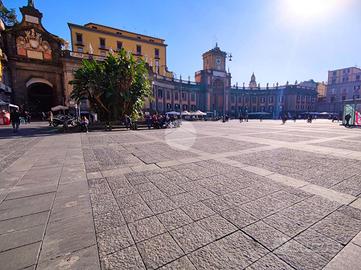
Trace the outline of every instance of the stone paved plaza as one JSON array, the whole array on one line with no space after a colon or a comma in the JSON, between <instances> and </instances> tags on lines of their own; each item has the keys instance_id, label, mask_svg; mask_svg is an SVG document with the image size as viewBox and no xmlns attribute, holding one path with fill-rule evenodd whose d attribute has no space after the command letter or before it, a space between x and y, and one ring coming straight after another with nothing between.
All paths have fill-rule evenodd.
<instances>
[{"instance_id":1,"label":"stone paved plaza","mask_svg":"<svg viewBox=\"0 0 361 270\"><path fill-rule=\"evenodd\" d=\"M77 134L62 134L52 131L43 124L36 123L23 127L18 135L14 136L9 128L0 127L0 269L206 269L349 269L361 269L361 130L347 129L329 121L317 120L311 125L301 121L281 125L280 121L220 122L185 122L180 129L100 132Z\"/></svg>"}]
</instances>

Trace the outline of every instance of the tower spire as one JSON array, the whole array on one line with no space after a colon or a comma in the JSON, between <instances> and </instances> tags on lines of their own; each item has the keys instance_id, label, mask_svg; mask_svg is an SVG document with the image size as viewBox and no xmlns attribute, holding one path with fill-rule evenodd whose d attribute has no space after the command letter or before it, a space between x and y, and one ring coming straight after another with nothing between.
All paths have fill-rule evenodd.
<instances>
[{"instance_id":1,"label":"tower spire","mask_svg":"<svg viewBox=\"0 0 361 270\"><path fill-rule=\"evenodd\" d=\"M34 7L34 0L28 0L28 7Z\"/></svg>"}]
</instances>

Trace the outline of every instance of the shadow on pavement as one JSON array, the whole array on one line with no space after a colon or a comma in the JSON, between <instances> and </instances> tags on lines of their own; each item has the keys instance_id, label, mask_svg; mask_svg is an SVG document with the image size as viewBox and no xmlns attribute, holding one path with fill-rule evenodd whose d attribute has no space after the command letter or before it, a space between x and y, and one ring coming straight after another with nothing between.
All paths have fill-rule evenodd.
<instances>
[{"instance_id":1,"label":"shadow on pavement","mask_svg":"<svg viewBox=\"0 0 361 270\"><path fill-rule=\"evenodd\" d=\"M47 123L43 122L35 122L33 123L20 125L20 127L17 133L14 133L11 125L9 126L0 126L0 139L8 139L20 137L38 137L49 136L59 134L58 130L48 126Z\"/></svg>"}]
</instances>

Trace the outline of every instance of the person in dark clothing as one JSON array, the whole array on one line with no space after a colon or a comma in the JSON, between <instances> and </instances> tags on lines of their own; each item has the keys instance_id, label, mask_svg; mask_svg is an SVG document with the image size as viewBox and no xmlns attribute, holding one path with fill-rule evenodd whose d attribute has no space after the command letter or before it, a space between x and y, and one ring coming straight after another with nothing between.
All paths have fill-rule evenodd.
<instances>
[{"instance_id":1,"label":"person in dark clothing","mask_svg":"<svg viewBox=\"0 0 361 270\"><path fill-rule=\"evenodd\" d=\"M20 114L18 110L17 109L13 111L12 111L10 115L10 119L12 124L13 130L14 134L15 133L18 131L20 123Z\"/></svg>"},{"instance_id":2,"label":"person in dark clothing","mask_svg":"<svg viewBox=\"0 0 361 270\"><path fill-rule=\"evenodd\" d=\"M346 126L349 127L350 125L351 115L349 114L348 113L345 117L346 122Z\"/></svg>"}]
</instances>

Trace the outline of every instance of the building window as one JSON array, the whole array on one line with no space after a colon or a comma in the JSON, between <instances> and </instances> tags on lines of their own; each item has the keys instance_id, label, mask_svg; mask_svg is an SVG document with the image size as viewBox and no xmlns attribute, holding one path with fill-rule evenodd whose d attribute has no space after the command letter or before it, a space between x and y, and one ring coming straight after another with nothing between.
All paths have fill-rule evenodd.
<instances>
[{"instance_id":1,"label":"building window","mask_svg":"<svg viewBox=\"0 0 361 270\"><path fill-rule=\"evenodd\" d=\"M136 45L136 51L137 55L141 55L142 53L142 49L141 45Z\"/></svg>"},{"instance_id":2,"label":"building window","mask_svg":"<svg viewBox=\"0 0 361 270\"><path fill-rule=\"evenodd\" d=\"M83 35L80 33L76 33L76 44L82 45L83 43Z\"/></svg>"},{"instance_id":3,"label":"building window","mask_svg":"<svg viewBox=\"0 0 361 270\"><path fill-rule=\"evenodd\" d=\"M273 95L272 97L269 97L269 103L273 103L274 101Z\"/></svg>"},{"instance_id":4,"label":"building window","mask_svg":"<svg viewBox=\"0 0 361 270\"><path fill-rule=\"evenodd\" d=\"M269 106L269 112L273 112L273 106Z\"/></svg>"},{"instance_id":5,"label":"building window","mask_svg":"<svg viewBox=\"0 0 361 270\"><path fill-rule=\"evenodd\" d=\"M360 75L356 75L356 79L357 81L361 79L361 76Z\"/></svg>"},{"instance_id":6,"label":"building window","mask_svg":"<svg viewBox=\"0 0 361 270\"><path fill-rule=\"evenodd\" d=\"M235 103L235 96L233 95L231 95L231 103Z\"/></svg>"},{"instance_id":7,"label":"building window","mask_svg":"<svg viewBox=\"0 0 361 270\"><path fill-rule=\"evenodd\" d=\"M191 101L194 102L195 100L195 94L193 92L191 95Z\"/></svg>"},{"instance_id":8,"label":"building window","mask_svg":"<svg viewBox=\"0 0 361 270\"><path fill-rule=\"evenodd\" d=\"M242 101L242 97L238 97L238 103L241 103Z\"/></svg>"},{"instance_id":9,"label":"building window","mask_svg":"<svg viewBox=\"0 0 361 270\"><path fill-rule=\"evenodd\" d=\"M158 89L158 98L162 98L163 96L163 91L160 89Z\"/></svg>"},{"instance_id":10,"label":"building window","mask_svg":"<svg viewBox=\"0 0 361 270\"><path fill-rule=\"evenodd\" d=\"M256 103L257 102L257 98L256 97L252 97L252 103Z\"/></svg>"},{"instance_id":11,"label":"building window","mask_svg":"<svg viewBox=\"0 0 361 270\"><path fill-rule=\"evenodd\" d=\"M297 95L297 101L299 102L301 98L300 95Z\"/></svg>"},{"instance_id":12,"label":"building window","mask_svg":"<svg viewBox=\"0 0 361 270\"><path fill-rule=\"evenodd\" d=\"M188 106L185 104L183 105L182 106L183 111L188 109Z\"/></svg>"},{"instance_id":13,"label":"building window","mask_svg":"<svg viewBox=\"0 0 361 270\"><path fill-rule=\"evenodd\" d=\"M77 52L82 53L83 53L83 47L77 47Z\"/></svg>"},{"instance_id":14,"label":"building window","mask_svg":"<svg viewBox=\"0 0 361 270\"><path fill-rule=\"evenodd\" d=\"M168 91L166 92L167 96L168 101L170 98L170 91Z\"/></svg>"},{"instance_id":15,"label":"building window","mask_svg":"<svg viewBox=\"0 0 361 270\"><path fill-rule=\"evenodd\" d=\"M177 100L178 100L178 92L175 92L174 99Z\"/></svg>"},{"instance_id":16,"label":"building window","mask_svg":"<svg viewBox=\"0 0 361 270\"><path fill-rule=\"evenodd\" d=\"M265 103L265 98L263 97L261 97L261 103Z\"/></svg>"},{"instance_id":17,"label":"building window","mask_svg":"<svg viewBox=\"0 0 361 270\"><path fill-rule=\"evenodd\" d=\"M181 96L182 94L182 100L185 101L186 99L186 93L182 92Z\"/></svg>"},{"instance_id":18,"label":"building window","mask_svg":"<svg viewBox=\"0 0 361 270\"><path fill-rule=\"evenodd\" d=\"M117 50L121 51L120 50L122 49L123 45L123 43L119 41L117 41Z\"/></svg>"},{"instance_id":19,"label":"building window","mask_svg":"<svg viewBox=\"0 0 361 270\"><path fill-rule=\"evenodd\" d=\"M346 96L342 96L342 101L346 100Z\"/></svg>"},{"instance_id":20,"label":"building window","mask_svg":"<svg viewBox=\"0 0 361 270\"><path fill-rule=\"evenodd\" d=\"M155 58L159 58L159 49L157 48L156 47L154 51L155 55Z\"/></svg>"},{"instance_id":21,"label":"building window","mask_svg":"<svg viewBox=\"0 0 361 270\"><path fill-rule=\"evenodd\" d=\"M101 38L99 39L100 43L100 47L101 49L105 49L106 47L106 42L105 38Z\"/></svg>"}]
</instances>

